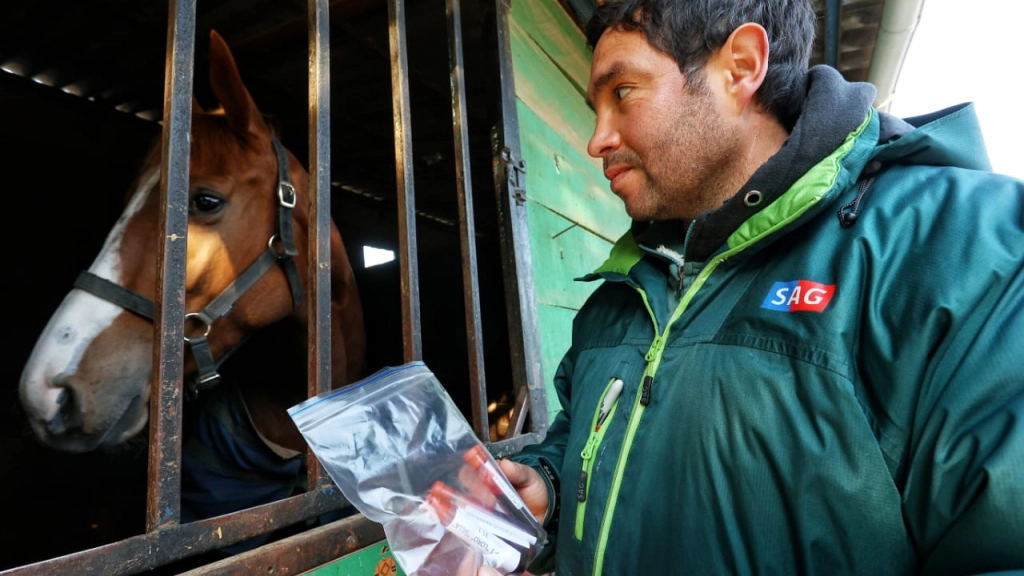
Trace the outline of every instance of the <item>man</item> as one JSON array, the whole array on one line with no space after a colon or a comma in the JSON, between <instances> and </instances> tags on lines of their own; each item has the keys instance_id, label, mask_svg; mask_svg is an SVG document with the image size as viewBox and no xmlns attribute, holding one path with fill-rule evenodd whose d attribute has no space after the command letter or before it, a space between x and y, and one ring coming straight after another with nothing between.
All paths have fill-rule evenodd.
<instances>
[{"instance_id":1,"label":"man","mask_svg":"<svg viewBox=\"0 0 1024 576\"><path fill-rule=\"evenodd\" d=\"M554 380L562 407L544 441L500 464L549 533L549 541L530 571L574 574L967 574L1024 568L1024 296L1024 183L991 173L973 110L969 104L905 122L872 109L873 86L847 82L831 67L806 68L812 49L814 14L809 0L610 0L598 7L587 36L594 49L588 97L598 121L587 151L604 162L605 173L634 223L601 267L583 279L603 281L575 318L572 344Z\"/></svg>"}]
</instances>

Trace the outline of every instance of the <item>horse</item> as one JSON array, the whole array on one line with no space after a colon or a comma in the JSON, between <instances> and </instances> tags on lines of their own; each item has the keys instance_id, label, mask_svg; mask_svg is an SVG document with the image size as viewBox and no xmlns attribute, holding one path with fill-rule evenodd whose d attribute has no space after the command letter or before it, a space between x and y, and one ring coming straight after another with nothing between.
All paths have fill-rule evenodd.
<instances>
[{"instance_id":1,"label":"horse","mask_svg":"<svg viewBox=\"0 0 1024 576\"><path fill-rule=\"evenodd\" d=\"M309 289L308 262L309 193L307 172L291 152L284 148L243 82L229 46L215 30L210 33L209 82L219 106L206 111L193 96L191 131L185 297L186 322L185 401L182 466L182 521L205 518L272 501L302 490L306 444L286 410L306 397L306 373L280 375L283 358L264 358L255 369L261 376L233 380L226 358L249 347L276 326L272 349L284 341L303 343L297 364L304 371L307 307L301 304ZM83 452L123 445L142 435L148 421L154 339L153 312L156 291L161 147L155 143L125 198L125 207L88 270L80 274L37 340L19 381L20 399L35 436L42 444L62 451ZM359 292L340 232L333 222L330 229L331 303L331 385L334 389L365 376L366 335ZM240 436L242 441L232 448L224 444Z\"/></svg>"}]
</instances>

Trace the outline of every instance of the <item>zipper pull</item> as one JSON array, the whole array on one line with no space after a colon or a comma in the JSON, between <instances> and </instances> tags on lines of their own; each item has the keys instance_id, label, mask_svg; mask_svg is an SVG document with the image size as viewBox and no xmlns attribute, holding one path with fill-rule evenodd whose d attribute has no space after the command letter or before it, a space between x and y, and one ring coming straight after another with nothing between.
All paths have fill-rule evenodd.
<instances>
[{"instance_id":1,"label":"zipper pull","mask_svg":"<svg viewBox=\"0 0 1024 576\"><path fill-rule=\"evenodd\" d=\"M663 350L665 341L662 336L658 335L654 339L648 351L645 355L645 360L648 362L652 362Z\"/></svg>"},{"instance_id":2,"label":"zipper pull","mask_svg":"<svg viewBox=\"0 0 1024 576\"><path fill-rule=\"evenodd\" d=\"M653 380L652 376L649 375L644 377L641 391L640 404L646 407L650 403L651 395L651 389Z\"/></svg>"},{"instance_id":3,"label":"zipper pull","mask_svg":"<svg viewBox=\"0 0 1024 576\"><path fill-rule=\"evenodd\" d=\"M596 434L592 433L588 439L587 443L581 453L581 456L584 461L585 462L593 458L594 452L595 447L597 443L597 438Z\"/></svg>"},{"instance_id":4,"label":"zipper pull","mask_svg":"<svg viewBox=\"0 0 1024 576\"><path fill-rule=\"evenodd\" d=\"M589 437L587 443L581 453L583 469L581 470L579 482L577 488L577 498L579 502L584 502L586 498L587 463L593 458L597 443L597 434L593 431Z\"/></svg>"}]
</instances>

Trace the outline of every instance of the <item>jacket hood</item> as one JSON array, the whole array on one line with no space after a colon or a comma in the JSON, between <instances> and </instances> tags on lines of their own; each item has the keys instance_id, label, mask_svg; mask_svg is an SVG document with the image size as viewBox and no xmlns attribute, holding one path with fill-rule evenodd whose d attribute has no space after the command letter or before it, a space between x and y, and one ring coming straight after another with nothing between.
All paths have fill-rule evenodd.
<instances>
[{"instance_id":1,"label":"jacket hood","mask_svg":"<svg viewBox=\"0 0 1024 576\"><path fill-rule=\"evenodd\" d=\"M880 112L881 130L879 145L873 158L884 164L947 166L986 171L992 171L974 104L964 103L931 113L902 120Z\"/></svg>"}]
</instances>

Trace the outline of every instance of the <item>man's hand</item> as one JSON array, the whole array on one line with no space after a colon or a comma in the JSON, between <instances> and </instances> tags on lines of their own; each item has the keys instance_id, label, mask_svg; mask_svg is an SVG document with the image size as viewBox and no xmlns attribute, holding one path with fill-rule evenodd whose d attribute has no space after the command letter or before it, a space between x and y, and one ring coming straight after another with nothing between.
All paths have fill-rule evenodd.
<instances>
[{"instance_id":1,"label":"man's hand","mask_svg":"<svg viewBox=\"0 0 1024 576\"><path fill-rule=\"evenodd\" d=\"M497 462L502 471L516 490L523 502L534 516L538 523L542 523L547 513L548 501L547 484L536 470L524 465L508 460L502 459ZM484 565L477 569L476 576L502 576L501 572L492 567ZM483 496L483 489L477 488L471 483L465 482L473 494L478 492ZM522 576L531 576L528 572ZM459 571L460 576L466 572ZM466 567L471 569L475 564Z\"/></svg>"},{"instance_id":2,"label":"man's hand","mask_svg":"<svg viewBox=\"0 0 1024 576\"><path fill-rule=\"evenodd\" d=\"M539 523L543 523L548 509L548 496L547 485L538 472L532 468L506 459L497 460L498 465L516 490L524 503Z\"/></svg>"}]
</instances>

